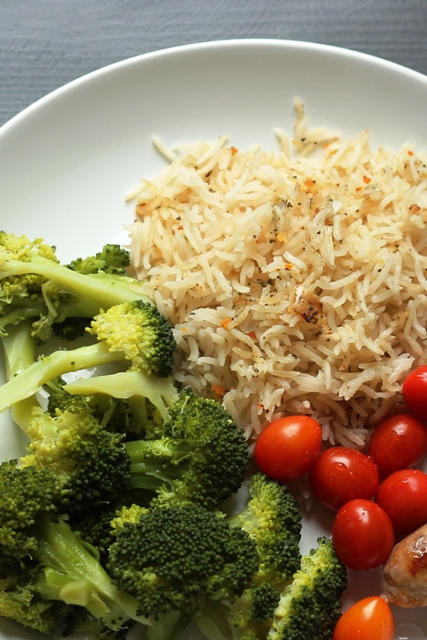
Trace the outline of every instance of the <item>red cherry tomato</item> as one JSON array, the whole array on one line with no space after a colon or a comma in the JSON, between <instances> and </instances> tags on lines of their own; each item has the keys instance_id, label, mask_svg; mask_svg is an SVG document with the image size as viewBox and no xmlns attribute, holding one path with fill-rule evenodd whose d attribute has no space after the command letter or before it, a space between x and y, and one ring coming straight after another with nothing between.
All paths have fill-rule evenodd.
<instances>
[{"instance_id":1,"label":"red cherry tomato","mask_svg":"<svg viewBox=\"0 0 427 640\"><path fill-rule=\"evenodd\" d=\"M408 468L418 463L427 451L427 427L418 419L408 414L398 414L385 420L376 427L372 435L368 448L368 452L377 466L380 477L384 478L395 471Z\"/></svg>"},{"instance_id":2,"label":"red cherry tomato","mask_svg":"<svg viewBox=\"0 0 427 640\"><path fill-rule=\"evenodd\" d=\"M403 382L402 389L403 397L411 413L422 421L427 421L427 366L423 365L418 367L407 376Z\"/></svg>"},{"instance_id":3,"label":"red cherry tomato","mask_svg":"<svg viewBox=\"0 0 427 640\"><path fill-rule=\"evenodd\" d=\"M362 452L343 447L333 447L322 452L315 462L309 473L309 483L314 495L327 507L334 509L338 509L350 500L357 498L372 499L376 493L379 483L379 477L377 469L372 460Z\"/></svg>"},{"instance_id":4,"label":"red cherry tomato","mask_svg":"<svg viewBox=\"0 0 427 640\"><path fill-rule=\"evenodd\" d=\"M280 482L286 482L303 476L312 467L320 452L322 441L322 432L320 424L315 420L307 416L297 415L278 419L270 423L261 433L257 439L254 452L255 460L261 471L270 477Z\"/></svg>"},{"instance_id":5,"label":"red cherry tomato","mask_svg":"<svg viewBox=\"0 0 427 640\"><path fill-rule=\"evenodd\" d=\"M419 470L413 469L409 469L395 472L383 480L379 487L376 497L376 501L385 511L388 515L392 523L396 533L409 534L427 522L427 475Z\"/></svg>"},{"instance_id":6,"label":"red cherry tomato","mask_svg":"<svg viewBox=\"0 0 427 640\"><path fill-rule=\"evenodd\" d=\"M378 567L386 562L394 546L394 532L392 524L387 514L379 505L369 500L361 499L357 499L347 502L338 512L333 523L332 538L337 556L351 569L366 570Z\"/></svg>"},{"instance_id":7,"label":"red cherry tomato","mask_svg":"<svg viewBox=\"0 0 427 640\"><path fill-rule=\"evenodd\" d=\"M394 633L394 622L392 613L389 606L381 596L371 596L363 599L357 602L344 612L338 621L334 631L332 640L392 640Z\"/></svg>"}]
</instances>

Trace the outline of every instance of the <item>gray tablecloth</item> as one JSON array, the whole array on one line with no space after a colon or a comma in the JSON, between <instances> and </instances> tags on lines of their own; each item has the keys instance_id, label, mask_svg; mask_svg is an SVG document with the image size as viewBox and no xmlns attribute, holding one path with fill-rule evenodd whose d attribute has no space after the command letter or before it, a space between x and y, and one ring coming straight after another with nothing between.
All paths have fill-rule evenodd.
<instances>
[{"instance_id":1,"label":"gray tablecloth","mask_svg":"<svg viewBox=\"0 0 427 640\"><path fill-rule=\"evenodd\" d=\"M372 54L398 63L427 74L427 0L0 0L0 125L40 97L82 75L116 61L147 52L183 44L213 40L244 38L265 38L303 40L340 46Z\"/></svg>"}]
</instances>

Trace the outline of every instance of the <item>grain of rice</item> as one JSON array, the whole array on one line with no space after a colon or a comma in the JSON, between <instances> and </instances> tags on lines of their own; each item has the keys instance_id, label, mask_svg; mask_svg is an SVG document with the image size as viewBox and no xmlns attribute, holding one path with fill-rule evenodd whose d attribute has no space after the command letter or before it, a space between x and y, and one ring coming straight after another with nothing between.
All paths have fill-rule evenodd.
<instances>
[{"instance_id":1,"label":"grain of rice","mask_svg":"<svg viewBox=\"0 0 427 640\"><path fill-rule=\"evenodd\" d=\"M257 435L269 419L293 413L308 413L320 421L326 441L362 448L373 424L402 408L401 383L412 367L426 363L427 332L424 325L427 317L427 157L407 143L397 152L371 148L367 130L352 140L344 140L323 128L309 130L302 101L297 100L293 143L285 132L276 129L279 150L266 151L254 146L245 152L233 148L225 137L169 149L158 137L153 140L170 164L155 180L143 180L130 197L136 199L137 220L130 229L132 269L137 277L145 282L155 304L173 322L181 356L177 366L177 379L206 395L215 395L215 388L226 391L220 400L249 438Z\"/></svg>"}]
</instances>

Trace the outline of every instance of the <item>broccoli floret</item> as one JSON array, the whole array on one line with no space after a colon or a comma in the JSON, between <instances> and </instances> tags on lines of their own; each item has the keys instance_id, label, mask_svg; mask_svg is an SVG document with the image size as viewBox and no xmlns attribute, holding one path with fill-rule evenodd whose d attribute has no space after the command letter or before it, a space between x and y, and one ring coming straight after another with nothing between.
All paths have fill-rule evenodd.
<instances>
[{"instance_id":1,"label":"broccoli floret","mask_svg":"<svg viewBox=\"0 0 427 640\"><path fill-rule=\"evenodd\" d=\"M30 581L29 585L18 586L13 589L0 591L0 616L9 618L32 630L38 631L44 634L52 634L62 628L64 621L68 614L69 607L63 603L44 600L33 588Z\"/></svg>"},{"instance_id":2,"label":"broccoli floret","mask_svg":"<svg viewBox=\"0 0 427 640\"><path fill-rule=\"evenodd\" d=\"M280 600L280 592L267 582L259 586L252 586L245 589L242 595L231 602L213 603L206 599L200 611L196 613L195 620L202 633L210 640L216 640L220 638L238 640L265 640L276 608Z\"/></svg>"},{"instance_id":3,"label":"broccoli floret","mask_svg":"<svg viewBox=\"0 0 427 640\"><path fill-rule=\"evenodd\" d=\"M73 270L85 274L94 274L100 271L111 274L125 275L130 264L130 256L129 251L116 244L106 244L101 251L92 256L85 258L79 258L74 260L66 266Z\"/></svg>"},{"instance_id":4,"label":"broccoli floret","mask_svg":"<svg viewBox=\"0 0 427 640\"><path fill-rule=\"evenodd\" d=\"M108 432L93 415L84 400L79 401L79 397L70 396L71 400L63 411L58 406L52 416L40 407L34 408L26 432L30 439L28 447L30 453L21 458L21 466L51 470L66 490L62 505L69 515L87 512L100 503L114 503L127 487L130 470L130 459L124 447L122 434Z\"/></svg>"},{"instance_id":5,"label":"broccoli floret","mask_svg":"<svg viewBox=\"0 0 427 640\"><path fill-rule=\"evenodd\" d=\"M163 432L163 423L168 420L170 410L178 398L178 392L173 379L168 377L162 378L155 376L150 376L140 371L128 371L79 379L64 386L64 390L70 394L76 394L91 397L91 406L105 407L105 397L126 401L134 422L133 429L119 429L127 432L132 430L137 433L150 430L154 423L158 423L160 432ZM129 420L128 416L124 419Z\"/></svg>"},{"instance_id":6,"label":"broccoli floret","mask_svg":"<svg viewBox=\"0 0 427 640\"><path fill-rule=\"evenodd\" d=\"M265 638L273 619L273 614L279 602L282 593L292 580L293 576L300 566L301 556L299 545L301 535L302 521L296 498L292 495L286 485L282 485L261 473L257 473L250 478L246 484L249 495L248 502L241 512L227 519L232 526L241 527L255 541L259 566L252 578L251 583L241 596L232 603L224 602L213 608L208 601L197 618L197 622L201 630L209 639L214 640L221 634L226 638L237 640L248 640Z\"/></svg>"},{"instance_id":7,"label":"broccoli floret","mask_svg":"<svg viewBox=\"0 0 427 640\"><path fill-rule=\"evenodd\" d=\"M299 549L299 545L301 537L302 519L297 500L291 493L286 485L280 484L261 473L257 473L248 480L247 487L249 494L249 499L244 509L238 514L229 519L230 523L241 527L256 541L259 558L259 571L255 579L259 585L267 581L281 590L300 567L301 554Z\"/></svg>"},{"instance_id":8,"label":"broccoli floret","mask_svg":"<svg viewBox=\"0 0 427 640\"><path fill-rule=\"evenodd\" d=\"M30 530L39 516L56 513L58 502L64 499L64 489L54 474L49 469L42 469L38 470L33 467L21 469L17 467L17 460L10 460L0 463L0 553L17 557L25 557L38 546L38 540Z\"/></svg>"},{"instance_id":9,"label":"broccoli floret","mask_svg":"<svg viewBox=\"0 0 427 640\"><path fill-rule=\"evenodd\" d=\"M19 401L36 393L44 384L66 373L112 363L127 364L130 370L167 377L171 373L176 345L170 324L151 303L138 300L132 302L116 305L97 315L92 321L90 333L95 334L98 341L93 344L69 350L58 350L38 360L5 384L0 390L0 412Z\"/></svg>"},{"instance_id":10,"label":"broccoli floret","mask_svg":"<svg viewBox=\"0 0 427 640\"><path fill-rule=\"evenodd\" d=\"M267 636L268 640L324 640L332 638L334 628L341 614L341 607L340 598L347 585L347 575L345 565L337 558L331 540L322 536L318 541L318 546L307 555L302 557L300 570L296 573L291 584L283 593L275 611L271 628Z\"/></svg>"},{"instance_id":11,"label":"broccoli floret","mask_svg":"<svg viewBox=\"0 0 427 640\"><path fill-rule=\"evenodd\" d=\"M59 264L54 248L44 244L39 240L31 241L25 236L18 237L2 232L0 238L0 331L10 324L15 324L27 318L33 318L32 332L41 342L46 341L50 335L52 323L62 323L68 319L77 317L92 318L102 310L114 305L138 299L148 300L143 288L132 278L120 273L115 273L111 265L105 270L98 270L94 273L87 273ZM104 254L104 267L108 254L113 257L110 263L117 265L120 271L125 262L125 255L120 256L120 251L109 249L108 244Z\"/></svg>"},{"instance_id":12,"label":"broccoli floret","mask_svg":"<svg viewBox=\"0 0 427 640\"><path fill-rule=\"evenodd\" d=\"M0 556L9 558L9 578L14 575L12 584L3 574L2 583L4 600L3 613L23 623L26 609L29 616L35 615L39 599L84 607L94 616L112 629L118 629L129 619L146 622L137 612L138 606L135 600L128 594L120 592L99 562L97 550L85 543L63 518L57 516L57 501L62 502L61 485L51 470L32 467L19 468L13 460L0 464ZM13 609L12 604L20 589L24 589L26 600L21 608ZM12 565L13 559L19 561L20 573L17 568L19 564ZM46 624L50 622L50 615L46 613ZM2 574L7 573L3 562Z\"/></svg>"},{"instance_id":13,"label":"broccoli floret","mask_svg":"<svg viewBox=\"0 0 427 640\"><path fill-rule=\"evenodd\" d=\"M157 506L195 502L208 508L215 508L239 489L245 476L249 458L248 447L243 434L234 423L229 415L217 401L200 397L191 390L187 388L180 392L178 399L170 411L170 418L163 427L163 435L154 439L126 442L125 446L131 459L130 487L157 491L157 495L153 500L153 505Z\"/></svg>"},{"instance_id":14,"label":"broccoli floret","mask_svg":"<svg viewBox=\"0 0 427 640\"><path fill-rule=\"evenodd\" d=\"M183 620L188 620L201 605L203 597L208 596L212 601L232 600L241 595L258 566L255 543L243 530L229 526L222 514L209 511L198 505L186 505L141 510L139 521L133 522L120 521L115 540L110 549L108 568L119 587L138 600L141 614L151 619L163 621L168 614L179 613Z\"/></svg>"}]
</instances>

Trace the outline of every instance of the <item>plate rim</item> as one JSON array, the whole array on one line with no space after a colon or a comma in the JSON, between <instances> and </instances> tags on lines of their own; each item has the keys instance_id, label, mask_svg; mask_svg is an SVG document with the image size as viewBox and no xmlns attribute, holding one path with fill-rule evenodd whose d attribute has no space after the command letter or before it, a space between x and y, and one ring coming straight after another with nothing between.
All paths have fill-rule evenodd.
<instances>
[{"instance_id":1,"label":"plate rim","mask_svg":"<svg viewBox=\"0 0 427 640\"><path fill-rule=\"evenodd\" d=\"M120 69L149 61L196 51L207 51L216 49L252 47L269 47L284 50L298 50L320 52L366 63L400 74L427 85L427 75L398 63L372 54L327 43L318 43L310 41L273 38L236 38L205 41L176 45L135 55L104 65L67 82L47 93L25 107L2 125L0 127L0 139L11 129L20 124L22 120L55 99L60 96L98 78Z\"/></svg>"}]
</instances>

